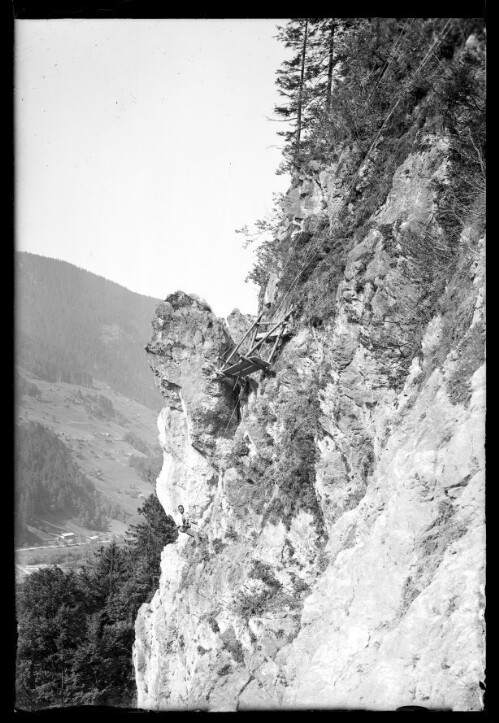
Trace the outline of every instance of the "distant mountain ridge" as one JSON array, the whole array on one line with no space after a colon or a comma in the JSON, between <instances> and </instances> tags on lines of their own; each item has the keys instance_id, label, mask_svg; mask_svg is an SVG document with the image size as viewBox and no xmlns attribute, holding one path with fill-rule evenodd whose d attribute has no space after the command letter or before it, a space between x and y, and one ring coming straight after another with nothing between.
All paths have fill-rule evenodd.
<instances>
[{"instance_id":1,"label":"distant mountain ridge","mask_svg":"<svg viewBox=\"0 0 499 723\"><path fill-rule=\"evenodd\" d=\"M16 362L40 378L51 382L63 381L91 387L94 378L105 382L117 391L157 411L161 405L161 398L152 381L143 346L150 336L150 326L158 300L131 291L111 281L66 262L25 252L15 252L15 290Z\"/></svg>"}]
</instances>

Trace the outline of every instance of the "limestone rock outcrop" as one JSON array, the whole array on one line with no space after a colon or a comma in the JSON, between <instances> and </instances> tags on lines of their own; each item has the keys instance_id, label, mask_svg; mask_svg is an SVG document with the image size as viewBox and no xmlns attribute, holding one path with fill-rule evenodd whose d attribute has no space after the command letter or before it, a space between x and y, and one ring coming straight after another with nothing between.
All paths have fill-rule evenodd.
<instances>
[{"instance_id":1,"label":"limestone rock outcrop","mask_svg":"<svg viewBox=\"0 0 499 723\"><path fill-rule=\"evenodd\" d=\"M234 339L206 305L178 291L157 308L147 355L166 403L157 422L165 461L156 489L166 512L174 516L182 503L200 535L197 539L184 535L163 550L160 590L138 613L134 652L139 708L209 710L344 708L389 710L408 704L459 711L481 710L484 673L484 371L484 241L470 227L463 231L451 258L439 244L438 227L428 243L425 233L436 209L435 178L445 179L447 159L446 139L429 135L422 149L409 154L394 173L391 190L372 215L363 235L349 245L334 299L336 310L330 322L317 329L294 320L293 334L279 349L272 375L259 374L244 406L238 408L230 385L215 381L214 372ZM334 219L343 190L336 164L297 178L287 198L280 234L296 237Z\"/></svg>"}]
</instances>

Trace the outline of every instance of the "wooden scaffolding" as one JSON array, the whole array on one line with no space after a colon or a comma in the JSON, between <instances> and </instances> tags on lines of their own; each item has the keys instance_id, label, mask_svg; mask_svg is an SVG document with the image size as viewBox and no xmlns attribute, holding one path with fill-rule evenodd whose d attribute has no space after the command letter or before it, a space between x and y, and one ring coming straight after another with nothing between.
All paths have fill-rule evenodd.
<instances>
[{"instance_id":1,"label":"wooden scaffolding","mask_svg":"<svg viewBox=\"0 0 499 723\"><path fill-rule=\"evenodd\" d=\"M286 323L291 313L291 310L279 321L271 320L262 322L263 311L232 350L217 373L217 379L238 379L243 378L257 371L268 371L271 367L271 362L280 340L289 334ZM262 348L265 343L274 341L268 359L262 359L261 354ZM249 337L248 351L244 355L239 351L242 345Z\"/></svg>"}]
</instances>

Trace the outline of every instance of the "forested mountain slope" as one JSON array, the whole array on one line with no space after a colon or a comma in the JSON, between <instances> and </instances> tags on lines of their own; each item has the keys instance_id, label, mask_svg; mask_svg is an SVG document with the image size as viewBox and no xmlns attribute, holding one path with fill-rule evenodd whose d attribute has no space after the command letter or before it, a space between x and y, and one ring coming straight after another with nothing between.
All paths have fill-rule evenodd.
<instances>
[{"instance_id":1,"label":"forested mountain slope","mask_svg":"<svg viewBox=\"0 0 499 723\"><path fill-rule=\"evenodd\" d=\"M161 465L161 450L158 444L154 412L147 407L116 392L96 379L92 389L65 382L50 382L37 378L21 367L16 376L16 449L15 462L16 504L16 544L48 544L56 532L110 530L124 530L125 522L135 518L142 499L149 494ZM47 525L53 535L45 534Z\"/></svg>"},{"instance_id":2,"label":"forested mountain slope","mask_svg":"<svg viewBox=\"0 0 499 723\"><path fill-rule=\"evenodd\" d=\"M16 462L17 508L16 531L18 538L22 540L26 535L28 522L38 517L57 515L64 517L75 517L82 526L89 529L105 529L104 502L89 479L79 468L65 443L44 425L36 422L17 425L15 433L16 443Z\"/></svg>"},{"instance_id":3,"label":"forested mountain slope","mask_svg":"<svg viewBox=\"0 0 499 723\"><path fill-rule=\"evenodd\" d=\"M144 358L143 347L149 335L151 314L157 300L130 291L115 283L65 262L24 252L17 252L15 268L15 286L16 362L41 378L53 382L62 381L91 387L93 377L105 382L115 390L138 401L154 410L160 407L160 398L153 384Z\"/></svg>"}]
</instances>

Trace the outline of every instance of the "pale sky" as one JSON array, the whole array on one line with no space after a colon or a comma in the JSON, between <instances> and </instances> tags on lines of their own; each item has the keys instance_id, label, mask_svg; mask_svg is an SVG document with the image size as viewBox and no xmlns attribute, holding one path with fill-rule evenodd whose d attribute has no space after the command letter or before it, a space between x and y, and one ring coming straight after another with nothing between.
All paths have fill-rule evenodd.
<instances>
[{"instance_id":1,"label":"pale sky","mask_svg":"<svg viewBox=\"0 0 499 723\"><path fill-rule=\"evenodd\" d=\"M276 134L283 124L267 121L279 99L274 85L275 73L288 52L275 38L277 20L98 20L67 19L15 21L16 54L15 89L16 249L65 260L140 293L160 298L179 289L205 298L218 316L226 316L235 306L245 313L256 313L256 287L243 281L252 265L253 251L243 249L242 238L235 230L271 213L273 192L286 191L290 177L274 174L281 160L282 138Z\"/></svg>"}]
</instances>

